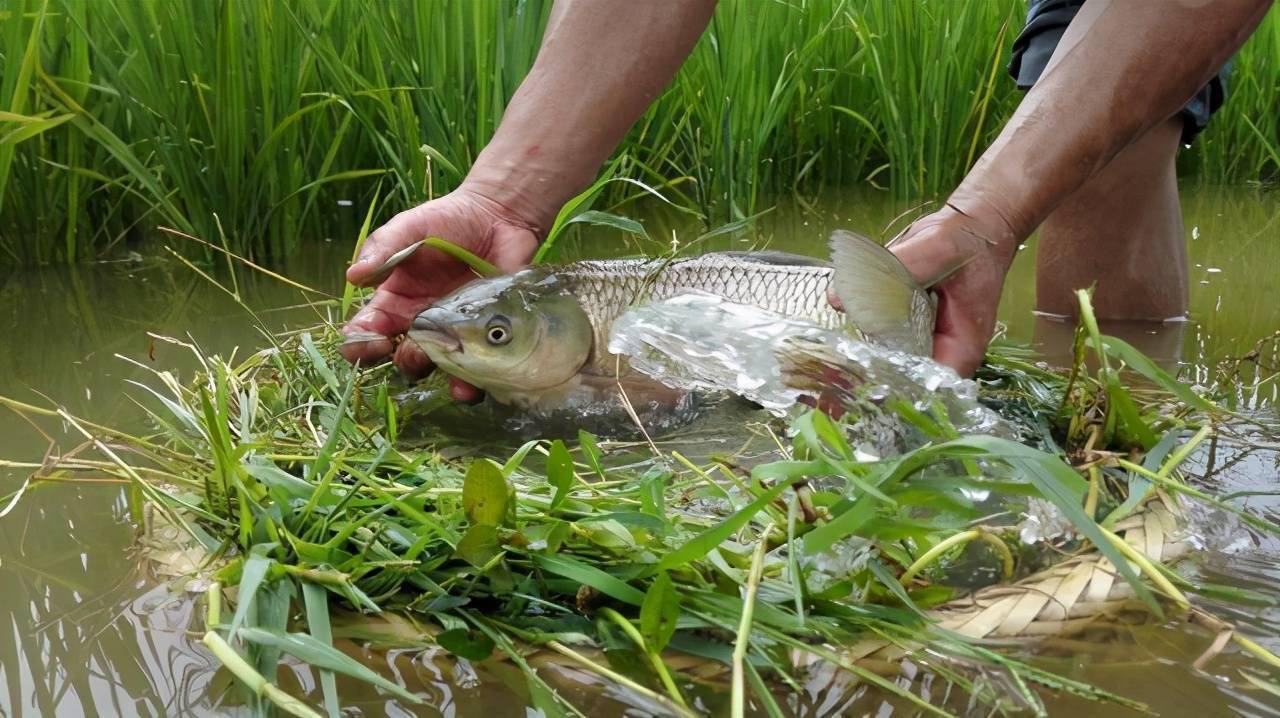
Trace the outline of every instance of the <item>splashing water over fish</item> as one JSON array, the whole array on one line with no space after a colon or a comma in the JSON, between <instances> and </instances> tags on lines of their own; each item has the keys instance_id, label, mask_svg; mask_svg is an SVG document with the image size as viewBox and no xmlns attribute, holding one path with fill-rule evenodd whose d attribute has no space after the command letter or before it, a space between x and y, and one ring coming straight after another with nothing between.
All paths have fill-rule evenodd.
<instances>
[{"instance_id":1,"label":"splashing water over fish","mask_svg":"<svg viewBox=\"0 0 1280 718\"><path fill-rule=\"evenodd\" d=\"M879 346L805 320L783 316L706 293L690 293L627 310L614 324L609 346L610 352L627 355L631 368L672 387L688 390L725 390L743 396L780 415L803 397L825 397L849 408L864 400L876 404L892 397L909 402L918 410L928 412L935 403L941 404L957 431L1012 436L1015 432L998 414L979 403L977 385L929 358Z\"/></svg>"}]
</instances>

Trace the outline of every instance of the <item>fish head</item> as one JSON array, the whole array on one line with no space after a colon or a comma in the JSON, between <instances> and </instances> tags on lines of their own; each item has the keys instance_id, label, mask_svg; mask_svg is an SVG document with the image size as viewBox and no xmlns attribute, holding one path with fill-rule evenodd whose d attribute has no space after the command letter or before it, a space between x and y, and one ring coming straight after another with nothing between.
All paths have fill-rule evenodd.
<instances>
[{"instance_id":1,"label":"fish head","mask_svg":"<svg viewBox=\"0 0 1280 718\"><path fill-rule=\"evenodd\" d=\"M574 296L551 275L545 275L534 269L512 275L474 280L416 316L408 335L441 370L498 396L547 392L572 381L586 363L592 350L593 332L589 319Z\"/></svg>"}]
</instances>

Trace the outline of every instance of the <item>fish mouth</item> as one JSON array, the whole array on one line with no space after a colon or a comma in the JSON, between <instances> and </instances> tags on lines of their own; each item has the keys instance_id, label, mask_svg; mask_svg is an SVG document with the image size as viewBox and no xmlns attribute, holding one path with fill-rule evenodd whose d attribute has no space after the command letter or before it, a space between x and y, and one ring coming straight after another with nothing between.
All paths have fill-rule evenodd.
<instances>
[{"instance_id":1,"label":"fish mouth","mask_svg":"<svg viewBox=\"0 0 1280 718\"><path fill-rule=\"evenodd\" d=\"M462 352L462 344L459 338L445 326L427 316L433 311L429 309L415 318L407 335L412 340L424 349L431 347L439 348L449 352Z\"/></svg>"}]
</instances>

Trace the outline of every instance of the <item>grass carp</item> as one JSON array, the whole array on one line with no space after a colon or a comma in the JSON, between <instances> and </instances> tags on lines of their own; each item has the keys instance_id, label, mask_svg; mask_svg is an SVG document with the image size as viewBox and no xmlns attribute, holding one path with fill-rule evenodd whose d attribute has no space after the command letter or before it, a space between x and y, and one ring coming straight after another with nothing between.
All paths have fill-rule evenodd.
<instances>
[{"instance_id":1,"label":"grass carp","mask_svg":"<svg viewBox=\"0 0 1280 718\"><path fill-rule=\"evenodd\" d=\"M693 292L709 293L739 304L790 317L804 319L828 329L847 328L858 337L917 354L930 354L936 301L907 271L891 252L871 240L845 231L832 235L832 262L777 252L721 252L687 258L586 260L558 266L535 266L511 275L479 279L463 286L417 316L408 335L439 368L482 389L500 402L529 408L562 404L585 389L599 391L632 381L654 383L629 370L626 359L607 351L613 322L629 307ZM837 296L845 311L833 309L828 295Z\"/></svg>"}]
</instances>

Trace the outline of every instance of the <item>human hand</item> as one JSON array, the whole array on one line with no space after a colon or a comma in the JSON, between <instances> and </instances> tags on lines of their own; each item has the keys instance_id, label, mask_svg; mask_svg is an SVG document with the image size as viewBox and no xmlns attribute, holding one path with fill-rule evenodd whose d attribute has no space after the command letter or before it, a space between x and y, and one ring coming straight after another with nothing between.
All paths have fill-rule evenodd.
<instances>
[{"instance_id":1,"label":"human hand","mask_svg":"<svg viewBox=\"0 0 1280 718\"><path fill-rule=\"evenodd\" d=\"M918 281L927 282L957 266L961 267L933 288L939 299L932 354L938 362L950 366L963 376L970 376L982 362L993 331L1004 280L1020 239L995 215L989 218L963 212L948 203L940 210L915 221L889 247Z\"/></svg>"},{"instance_id":2,"label":"human hand","mask_svg":"<svg viewBox=\"0 0 1280 718\"><path fill-rule=\"evenodd\" d=\"M534 226L497 202L477 192L460 188L452 193L400 213L368 237L356 262L346 272L347 281L358 286L378 286L370 301L343 327L344 334L362 333L386 338L345 344L340 351L348 361L371 364L392 355L394 364L409 377L421 377L433 369L425 353L412 342L404 341L397 347L391 338L407 331L414 317L437 300L474 277L474 272L465 264L433 248L424 246L398 265L384 278L377 272L391 255L429 236L438 236L487 260L505 272L514 272L529 261L539 243ZM450 392L456 400L467 401L479 397L477 389L454 379Z\"/></svg>"}]
</instances>

